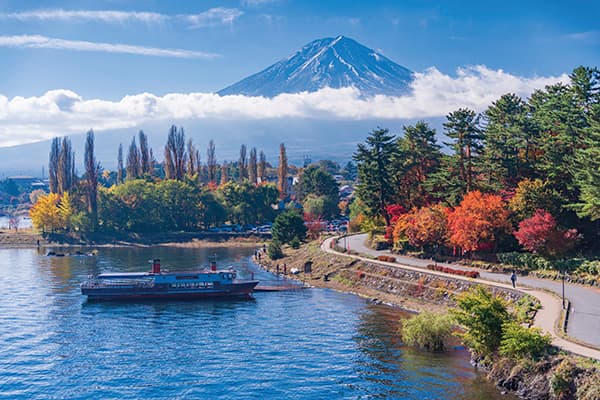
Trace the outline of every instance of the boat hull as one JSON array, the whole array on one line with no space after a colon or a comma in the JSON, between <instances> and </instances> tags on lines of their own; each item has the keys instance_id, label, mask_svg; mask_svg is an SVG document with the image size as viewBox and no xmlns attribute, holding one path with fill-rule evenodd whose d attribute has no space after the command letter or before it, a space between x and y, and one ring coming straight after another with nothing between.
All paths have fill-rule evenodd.
<instances>
[{"instance_id":1,"label":"boat hull","mask_svg":"<svg viewBox=\"0 0 600 400\"><path fill-rule=\"evenodd\" d=\"M254 288L258 283L258 281L250 281L223 285L213 288L182 288L160 287L82 287L82 294L87 296L88 300L94 301L115 300L134 300L157 299L198 299L221 298L250 298Z\"/></svg>"}]
</instances>

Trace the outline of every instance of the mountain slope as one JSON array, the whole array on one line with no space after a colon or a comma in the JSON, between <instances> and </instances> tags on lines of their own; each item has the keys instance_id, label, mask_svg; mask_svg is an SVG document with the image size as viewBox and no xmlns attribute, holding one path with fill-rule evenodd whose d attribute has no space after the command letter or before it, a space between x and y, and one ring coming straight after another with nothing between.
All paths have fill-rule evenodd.
<instances>
[{"instance_id":1,"label":"mountain slope","mask_svg":"<svg viewBox=\"0 0 600 400\"><path fill-rule=\"evenodd\" d=\"M325 87L340 88L353 86L360 90L363 96L372 96L377 94L400 95L409 92L409 85L413 78L410 70L395 63L384 56L364 46L352 39L342 36L315 40L288 57L283 59L262 71L219 91L219 95L229 95L240 94L250 96L258 96L273 97L282 93L313 92Z\"/></svg>"}]
</instances>

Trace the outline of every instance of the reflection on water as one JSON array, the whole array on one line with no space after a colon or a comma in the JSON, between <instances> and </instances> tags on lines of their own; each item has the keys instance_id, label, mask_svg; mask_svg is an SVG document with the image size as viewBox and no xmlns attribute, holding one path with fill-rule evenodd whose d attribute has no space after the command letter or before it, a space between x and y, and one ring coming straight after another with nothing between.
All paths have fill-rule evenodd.
<instances>
[{"instance_id":1,"label":"reflection on water","mask_svg":"<svg viewBox=\"0 0 600 400\"><path fill-rule=\"evenodd\" d=\"M446 355L432 355L403 347L397 335L398 320L408 315L392 308L370 304L355 296L322 289L273 293L257 293L254 300L87 303L80 293L79 285L89 274L110 271L145 271L151 258L161 258L166 268L183 269L208 265L208 257L216 253L222 267L230 265L265 280L276 279L250 262L251 250L235 248L181 249L160 247L99 249L98 256L45 257L45 250L0 249L0 398L20 399L73 398L231 398L239 399L320 398L492 399L507 398L475 374L464 351L459 351Z\"/></svg>"}]
</instances>

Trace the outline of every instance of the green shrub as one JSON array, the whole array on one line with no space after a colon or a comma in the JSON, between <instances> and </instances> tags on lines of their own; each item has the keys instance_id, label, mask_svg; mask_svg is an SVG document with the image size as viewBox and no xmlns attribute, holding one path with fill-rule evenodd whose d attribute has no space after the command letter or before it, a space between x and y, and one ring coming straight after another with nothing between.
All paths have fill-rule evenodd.
<instances>
[{"instance_id":1,"label":"green shrub","mask_svg":"<svg viewBox=\"0 0 600 400\"><path fill-rule=\"evenodd\" d=\"M463 293L457 297L457 308L450 310L457 323L464 327L464 332L459 334L462 339L464 344L470 348L476 353L483 356L489 356L498 349L502 335L502 328L503 324L509 321L512 317L508 311L505 300L498 296L496 296L488 289L481 286L477 286L468 291Z\"/></svg>"},{"instance_id":2,"label":"green shrub","mask_svg":"<svg viewBox=\"0 0 600 400\"><path fill-rule=\"evenodd\" d=\"M401 335L405 344L418 347L423 348L429 351L435 352L444 351L445 343L452 333L453 325L451 317L448 315L432 313L433 312L425 312L420 314L416 315L409 319L401 322Z\"/></svg>"},{"instance_id":3,"label":"green shrub","mask_svg":"<svg viewBox=\"0 0 600 400\"><path fill-rule=\"evenodd\" d=\"M278 259L283 258L284 255L281 246L280 242L276 240L272 240L269 244L267 251L269 257L274 260Z\"/></svg>"},{"instance_id":4,"label":"green shrub","mask_svg":"<svg viewBox=\"0 0 600 400\"><path fill-rule=\"evenodd\" d=\"M551 343L551 336L542 334L540 329L536 328L530 328L523 326L516 322L511 321L503 324L502 328L503 332L499 350L501 354L517 360L525 358L539 358L547 352Z\"/></svg>"},{"instance_id":5,"label":"green shrub","mask_svg":"<svg viewBox=\"0 0 600 400\"><path fill-rule=\"evenodd\" d=\"M290 245L293 249L299 249L300 247L300 239L299 241L298 237L295 237L291 240Z\"/></svg>"}]
</instances>

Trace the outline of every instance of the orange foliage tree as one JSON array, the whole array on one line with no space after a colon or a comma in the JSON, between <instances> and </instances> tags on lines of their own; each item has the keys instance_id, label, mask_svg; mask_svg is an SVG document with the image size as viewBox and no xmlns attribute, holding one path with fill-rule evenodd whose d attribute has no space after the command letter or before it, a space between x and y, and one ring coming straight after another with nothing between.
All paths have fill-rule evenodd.
<instances>
[{"instance_id":1,"label":"orange foliage tree","mask_svg":"<svg viewBox=\"0 0 600 400\"><path fill-rule=\"evenodd\" d=\"M451 245L460 247L463 251L470 252L478 250L486 244L494 243L497 237L500 232L507 231L511 229L508 219L508 211L504 202L500 196L491 194L483 194L478 191L473 191L466 194L461 203L453 210L449 211L448 216L449 240Z\"/></svg>"},{"instance_id":2,"label":"orange foliage tree","mask_svg":"<svg viewBox=\"0 0 600 400\"><path fill-rule=\"evenodd\" d=\"M447 230L447 219L444 207L440 204L429 207L422 207L418 209L414 208L410 212L400 216L395 224L393 233L394 243L399 243L406 242L411 246L423 249L424 246L442 245L446 242Z\"/></svg>"}]
</instances>

